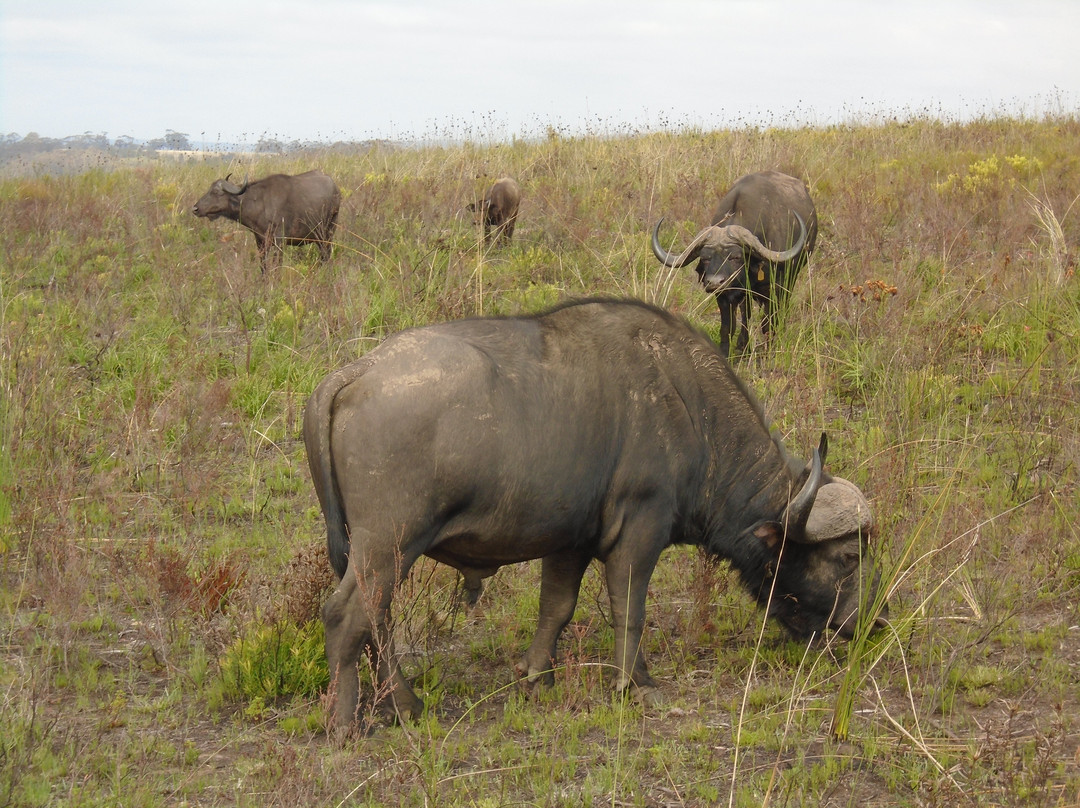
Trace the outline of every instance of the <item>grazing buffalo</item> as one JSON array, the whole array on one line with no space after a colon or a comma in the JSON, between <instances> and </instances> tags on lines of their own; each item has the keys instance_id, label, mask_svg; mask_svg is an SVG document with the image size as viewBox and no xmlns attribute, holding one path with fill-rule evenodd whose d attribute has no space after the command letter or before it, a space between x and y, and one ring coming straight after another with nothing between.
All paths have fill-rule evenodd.
<instances>
[{"instance_id":1,"label":"grazing buffalo","mask_svg":"<svg viewBox=\"0 0 1080 808\"><path fill-rule=\"evenodd\" d=\"M372 657L381 709L414 716L423 706L402 676L389 635L388 612L394 590L422 554L462 571L468 595L479 595L481 580L507 564L543 558L538 629L517 670L531 681L551 681L558 637L574 613L580 582L592 559L603 561L614 626L617 688L633 688L646 702L657 696L641 648L648 583L660 555L667 546L688 542L731 562L751 595L797 636L832 629L851 637L860 608L871 601L878 587L866 550L871 518L868 502L853 484L825 473L826 436L807 464L790 457L766 423L760 406L707 336L666 311L635 301L582 301L528 317L462 320L399 332L358 361L333 372L317 387L306 407L303 430L309 465L328 530L328 552L340 584L322 607L336 727L348 727L358 711L358 662L365 646Z\"/></svg>"},{"instance_id":2,"label":"grazing buffalo","mask_svg":"<svg viewBox=\"0 0 1080 808\"><path fill-rule=\"evenodd\" d=\"M652 248L654 255L668 267L681 267L697 258L696 271L706 290L714 294L721 314L720 350L729 356L730 341L737 324L737 309L741 308L742 320L736 350L742 352L749 342L750 303L754 298L763 306L762 333L767 344L777 311L783 307L800 270L814 248L818 227L815 208L803 181L776 171L766 171L741 177L722 198L708 227L700 231L681 254L669 253L661 247L658 234L663 218L652 230Z\"/></svg>"},{"instance_id":3,"label":"grazing buffalo","mask_svg":"<svg viewBox=\"0 0 1080 808\"><path fill-rule=\"evenodd\" d=\"M284 245L316 244L321 260L327 260L331 255L332 237L340 207L341 195L339 189L329 176L317 170L293 176L277 174L239 186L231 182L229 177L214 182L208 191L192 208L193 215L213 220L221 216L236 221L254 233L259 254L261 268L265 271L271 251L279 258Z\"/></svg>"},{"instance_id":4,"label":"grazing buffalo","mask_svg":"<svg viewBox=\"0 0 1080 808\"><path fill-rule=\"evenodd\" d=\"M483 200L469 205L467 209L477 214L478 220L483 226L485 243L492 244L500 240L507 245L512 238L516 223L520 199L520 190L516 181L506 176L496 181L488 191Z\"/></svg>"}]
</instances>

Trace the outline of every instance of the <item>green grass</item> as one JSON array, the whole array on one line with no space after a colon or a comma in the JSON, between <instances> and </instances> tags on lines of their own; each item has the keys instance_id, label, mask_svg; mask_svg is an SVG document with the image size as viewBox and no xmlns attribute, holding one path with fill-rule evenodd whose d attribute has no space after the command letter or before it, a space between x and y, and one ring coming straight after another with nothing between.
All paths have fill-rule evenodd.
<instances>
[{"instance_id":1,"label":"green grass","mask_svg":"<svg viewBox=\"0 0 1080 808\"><path fill-rule=\"evenodd\" d=\"M672 133L368 151L329 149L235 164L114 163L75 175L0 176L0 805L578 805L728 804L1067 805L1080 801L1080 533L1077 516L1080 427L1080 281L1075 277L1080 122L1068 116L1044 120L910 121L869 126ZM684 236L707 220L720 193L742 173L773 167L807 179L820 213L819 247L768 354L756 348L740 368L792 450L805 456L823 428L830 433L829 469L858 483L871 498L879 529L875 549L890 596L892 630L850 642L795 643L763 618L729 571L681 548L665 555L651 585L646 646L666 704L648 710L610 693L613 643L602 576L590 569L551 691L525 693L512 668L531 637L539 596L536 564L506 568L489 582L479 611L463 613L452 571L421 562L395 601L398 647L429 712L413 725L393 726L366 714L368 733L336 745L322 734L325 673L316 618L329 580L322 527L299 436L304 403L319 379L401 328L458 317L535 311L573 295L635 296L664 304L715 334L718 316L690 273L661 268L648 251L648 229L662 216ZM319 166L337 179L345 197L332 262L320 266L309 249L289 249L281 267L261 275L251 235L230 223L194 219L189 205L225 172L298 172ZM486 252L464 207L497 175L515 175L524 192L514 245Z\"/></svg>"}]
</instances>

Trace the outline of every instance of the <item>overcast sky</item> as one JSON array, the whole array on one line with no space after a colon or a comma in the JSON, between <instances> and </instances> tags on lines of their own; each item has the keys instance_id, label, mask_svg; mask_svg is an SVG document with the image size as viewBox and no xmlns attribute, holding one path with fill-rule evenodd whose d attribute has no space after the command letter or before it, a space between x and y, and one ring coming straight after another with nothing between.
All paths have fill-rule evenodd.
<instances>
[{"instance_id":1,"label":"overcast sky","mask_svg":"<svg viewBox=\"0 0 1080 808\"><path fill-rule=\"evenodd\" d=\"M261 139L317 141L446 137L497 140L542 133L550 126L569 132L617 133L660 126L801 125L926 113L956 120L983 114L1075 113L1080 95L1080 1L1068 0L938 0L934 2L878 2L874 0L552 0L388 0L384 2L245 0L154 2L130 0L0 0L0 132L59 137L87 133L150 139L174 129L197 141L233 143Z\"/></svg>"}]
</instances>

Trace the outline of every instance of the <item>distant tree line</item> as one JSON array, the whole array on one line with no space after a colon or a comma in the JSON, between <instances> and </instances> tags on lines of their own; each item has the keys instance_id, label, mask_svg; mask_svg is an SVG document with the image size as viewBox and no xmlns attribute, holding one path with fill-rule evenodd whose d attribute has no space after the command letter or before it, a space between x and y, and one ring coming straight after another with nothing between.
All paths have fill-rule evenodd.
<instances>
[{"instance_id":1,"label":"distant tree line","mask_svg":"<svg viewBox=\"0 0 1080 808\"><path fill-rule=\"evenodd\" d=\"M189 150L193 148L187 134L167 129L165 136L144 142L138 141L127 135L117 137L111 141L105 133L96 134L91 132L59 138L44 137L35 132L20 136L16 132L0 136L0 154L5 156L26 155L62 150L88 150L92 149L127 152L166 150Z\"/></svg>"},{"instance_id":2,"label":"distant tree line","mask_svg":"<svg viewBox=\"0 0 1080 808\"><path fill-rule=\"evenodd\" d=\"M16 133L0 135L0 160L5 160L61 150L83 151L88 150L106 151L124 156L157 151L191 151L207 144L192 144L188 134L169 129L163 137L142 141L126 135L119 136L111 140L105 133L96 134L90 132L58 138L43 137L34 131L22 136ZM395 148L394 144L385 141L337 142L333 144L298 140L287 141L265 136L260 138L254 146L243 147L243 151L252 151L262 154L296 152L311 149L352 152L357 151L366 151L372 148ZM238 149L231 144L209 147L211 151L231 152Z\"/></svg>"}]
</instances>

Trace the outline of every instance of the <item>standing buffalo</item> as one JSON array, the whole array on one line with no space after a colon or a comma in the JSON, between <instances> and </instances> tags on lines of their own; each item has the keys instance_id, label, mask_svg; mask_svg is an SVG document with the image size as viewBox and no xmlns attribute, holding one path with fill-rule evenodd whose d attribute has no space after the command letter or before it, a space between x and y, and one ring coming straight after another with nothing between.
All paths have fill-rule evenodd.
<instances>
[{"instance_id":1,"label":"standing buffalo","mask_svg":"<svg viewBox=\"0 0 1080 808\"><path fill-rule=\"evenodd\" d=\"M748 345L751 298L763 305L762 333L767 343L778 310L782 308L802 267L815 246L818 226L815 208L803 181L776 171L766 171L741 177L722 198L712 218L712 225L700 231L680 255L669 253L661 247L658 234L663 218L652 230L652 248L654 255L668 267L680 267L698 258L696 271L706 290L715 295L721 315L720 349L727 357L737 320L736 308L742 308L742 320L736 350L740 352Z\"/></svg>"},{"instance_id":2,"label":"standing buffalo","mask_svg":"<svg viewBox=\"0 0 1080 808\"><path fill-rule=\"evenodd\" d=\"M393 592L422 554L462 571L468 595L479 595L481 581L503 565L543 558L538 629L517 670L531 681L551 682L558 636L572 617L584 571L593 559L603 561L614 626L618 689L633 687L646 702L656 695L641 649L647 588L660 554L671 544L691 543L732 562L752 596L798 636L831 629L851 637L861 605L872 601L878 584L865 551L871 520L868 502L854 485L822 471L827 447L824 434L808 465L791 458L767 425L760 406L710 340L683 320L641 302L583 301L531 317L462 320L399 332L360 360L330 374L315 390L305 410L304 435L309 465L328 530L328 552L340 584L322 607L336 727L347 727L357 717L359 657L365 646L372 657L381 708L407 717L423 706L402 676L389 634L388 614Z\"/></svg>"},{"instance_id":3,"label":"standing buffalo","mask_svg":"<svg viewBox=\"0 0 1080 808\"><path fill-rule=\"evenodd\" d=\"M477 214L478 223L482 223L485 243L491 244L500 240L505 244L509 244L515 228L520 200L520 190L516 181L508 177L503 177L495 182L488 191L483 200L469 205L467 209Z\"/></svg>"},{"instance_id":4,"label":"standing buffalo","mask_svg":"<svg viewBox=\"0 0 1080 808\"><path fill-rule=\"evenodd\" d=\"M330 176L316 170L293 176L277 174L239 186L231 182L229 177L214 182L208 191L192 208L193 215L213 220L221 216L238 222L253 232L259 253L261 269L266 270L270 251L280 258L284 245L315 243L323 261L330 258L333 235L342 195Z\"/></svg>"}]
</instances>

